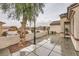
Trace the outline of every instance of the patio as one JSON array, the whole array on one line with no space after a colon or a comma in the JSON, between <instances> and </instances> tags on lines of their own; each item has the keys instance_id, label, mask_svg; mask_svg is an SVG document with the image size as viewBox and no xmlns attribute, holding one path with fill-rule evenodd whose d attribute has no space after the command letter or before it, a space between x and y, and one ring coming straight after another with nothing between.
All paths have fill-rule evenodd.
<instances>
[{"instance_id":1,"label":"patio","mask_svg":"<svg viewBox=\"0 0 79 59\"><path fill-rule=\"evenodd\" d=\"M37 40L37 44L36 45L30 45L30 46L26 47L12 54L12 56L77 56L78 55L78 52L76 52L70 39L64 39L60 37L60 35L58 34L57 35L50 35L50 36L46 36L42 38L39 38L39 40ZM42 41L41 39L43 39ZM41 41L40 40L41 40ZM32 41L31 42L32 42Z\"/></svg>"}]
</instances>

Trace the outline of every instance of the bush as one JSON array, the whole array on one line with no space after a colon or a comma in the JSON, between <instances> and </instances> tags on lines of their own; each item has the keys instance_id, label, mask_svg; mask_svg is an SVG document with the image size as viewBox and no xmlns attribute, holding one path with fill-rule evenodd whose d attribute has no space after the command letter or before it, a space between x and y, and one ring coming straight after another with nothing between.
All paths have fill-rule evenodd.
<instances>
[{"instance_id":1,"label":"bush","mask_svg":"<svg viewBox=\"0 0 79 59\"><path fill-rule=\"evenodd\" d=\"M51 34L56 34L56 31L51 31Z\"/></svg>"},{"instance_id":2,"label":"bush","mask_svg":"<svg viewBox=\"0 0 79 59\"><path fill-rule=\"evenodd\" d=\"M3 36L7 36L7 32L3 32L2 35Z\"/></svg>"},{"instance_id":3,"label":"bush","mask_svg":"<svg viewBox=\"0 0 79 59\"><path fill-rule=\"evenodd\" d=\"M17 33L21 34L20 33L22 32L18 30Z\"/></svg>"},{"instance_id":4,"label":"bush","mask_svg":"<svg viewBox=\"0 0 79 59\"><path fill-rule=\"evenodd\" d=\"M38 33L41 31L36 31Z\"/></svg>"},{"instance_id":5,"label":"bush","mask_svg":"<svg viewBox=\"0 0 79 59\"><path fill-rule=\"evenodd\" d=\"M32 34L34 31L35 30L31 30Z\"/></svg>"},{"instance_id":6,"label":"bush","mask_svg":"<svg viewBox=\"0 0 79 59\"><path fill-rule=\"evenodd\" d=\"M26 31L24 32L27 34L30 32Z\"/></svg>"}]
</instances>

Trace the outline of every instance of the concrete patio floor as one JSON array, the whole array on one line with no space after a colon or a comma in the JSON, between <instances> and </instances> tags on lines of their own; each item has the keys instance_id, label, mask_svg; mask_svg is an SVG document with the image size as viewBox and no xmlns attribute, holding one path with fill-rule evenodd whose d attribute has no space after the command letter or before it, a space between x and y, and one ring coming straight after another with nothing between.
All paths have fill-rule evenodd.
<instances>
[{"instance_id":1,"label":"concrete patio floor","mask_svg":"<svg viewBox=\"0 0 79 59\"><path fill-rule=\"evenodd\" d=\"M39 38L39 40L37 40L37 44L35 45L31 45L20 50L12 54L12 56L77 56L78 55L78 51L77 53L74 48L71 40L69 39L65 39L60 37L58 33L57 35L53 35L42 37L44 38ZM32 41L31 40L31 42L32 42Z\"/></svg>"}]
</instances>

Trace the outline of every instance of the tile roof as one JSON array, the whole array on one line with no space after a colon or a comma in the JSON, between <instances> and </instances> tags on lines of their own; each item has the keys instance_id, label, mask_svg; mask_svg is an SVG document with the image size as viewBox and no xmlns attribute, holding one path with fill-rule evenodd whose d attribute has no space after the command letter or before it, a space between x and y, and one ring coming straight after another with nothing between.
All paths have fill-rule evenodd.
<instances>
[{"instance_id":1,"label":"tile roof","mask_svg":"<svg viewBox=\"0 0 79 59\"><path fill-rule=\"evenodd\" d=\"M4 22L0 21L0 24L6 24Z\"/></svg>"},{"instance_id":2,"label":"tile roof","mask_svg":"<svg viewBox=\"0 0 79 59\"><path fill-rule=\"evenodd\" d=\"M64 13L60 15L61 18L66 17L67 17L67 13Z\"/></svg>"},{"instance_id":3,"label":"tile roof","mask_svg":"<svg viewBox=\"0 0 79 59\"><path fill-rule=\"evenodd\" d=\"M50 23L50 25L60 25L60 21L52 21L54 22Z\"/></svg>"}]
</instances>

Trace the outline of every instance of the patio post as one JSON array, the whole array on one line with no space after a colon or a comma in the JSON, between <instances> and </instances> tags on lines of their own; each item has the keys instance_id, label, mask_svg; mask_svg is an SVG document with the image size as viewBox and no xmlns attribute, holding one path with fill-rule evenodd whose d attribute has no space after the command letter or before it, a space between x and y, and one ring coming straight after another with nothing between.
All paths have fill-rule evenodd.
<instances>
[{"instance_id":1,"label":"patio post","mask_svg":"<svg viewBox=\"0 0 79 59\"><path fill-rule=\"evenodd\" d=\"M34 18L34 45L36 45L36 20Z\"/></svg>"}]
</instances>

